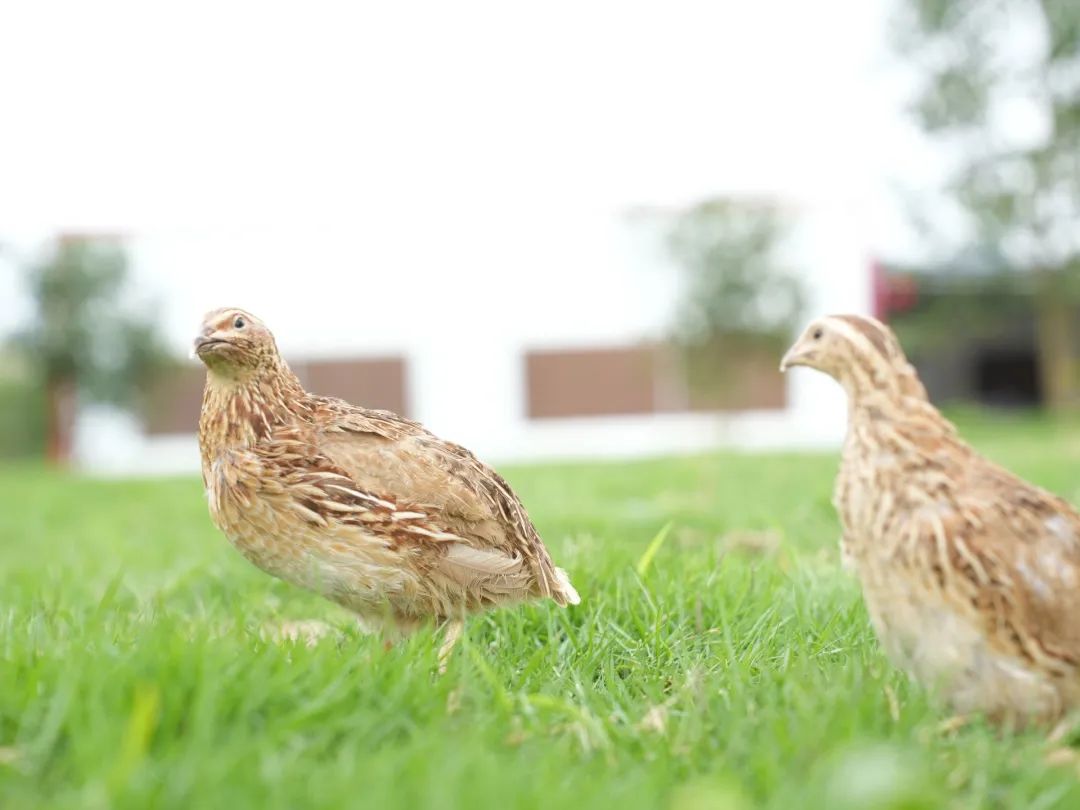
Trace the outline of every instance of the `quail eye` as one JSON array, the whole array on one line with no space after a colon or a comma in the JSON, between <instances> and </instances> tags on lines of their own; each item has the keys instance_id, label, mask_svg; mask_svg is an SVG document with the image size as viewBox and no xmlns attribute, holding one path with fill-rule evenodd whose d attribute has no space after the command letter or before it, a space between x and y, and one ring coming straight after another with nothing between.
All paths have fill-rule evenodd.
<instances>
[{"instance_id":1,"label":"quail eye","mask_svg":"<svg viewBox=\"0 0 1080 810\"><path fill-rule=\"evenodd\" d=\"M233 324L234 328L238 329L242 329L247 324L243 317L237 316Z\"/></svg>"},{"instance_id":2,"label":"quail eye","mask_svg":"<svg viewBox=\"0 0 1080 810\"><path fill-rule=\"evenodd\" d=\"M813 331L812 335L812 339L816 340L820 340L823 336L823 328L818 328Z\"/></svg>"}]
</instances>

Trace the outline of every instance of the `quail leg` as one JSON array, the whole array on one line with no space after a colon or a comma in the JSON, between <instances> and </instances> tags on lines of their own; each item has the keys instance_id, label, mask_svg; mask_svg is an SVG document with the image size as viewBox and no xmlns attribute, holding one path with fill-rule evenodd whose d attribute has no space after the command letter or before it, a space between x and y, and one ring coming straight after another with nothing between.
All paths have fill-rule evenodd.
<instances>
[{"instance_id":1,"label":"quail leg","mask_svg":"<svg viewBox=\"0 0 1080 810\"><path fill-rule=\"evenodd\" d=\"M949 735L957 732L969 724L972 718L967 715L955 715L939 723L937 727L937 732L942 735Z\"/></svg>"},{"instance_id":2,"label":"quail leg","mask_svg":"<svg viewBox=\"0 0 1080 810\"><path fill-rule=\"evenodd\" d=\"M438 652L439 674L445 674L449 657L453 648L462 635L464 627L464 621L461 619L452 619L447 622L444 641Z\"/></svg>"}]
</instances>

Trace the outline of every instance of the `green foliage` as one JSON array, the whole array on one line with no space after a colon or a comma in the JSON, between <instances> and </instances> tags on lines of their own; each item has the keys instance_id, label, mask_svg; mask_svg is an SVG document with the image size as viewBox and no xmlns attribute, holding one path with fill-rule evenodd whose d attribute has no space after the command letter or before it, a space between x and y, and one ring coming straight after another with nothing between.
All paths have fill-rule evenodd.
<instances>
[{"instance_id":1,"label":"green foliage","mask_svg":"<svg viewBox=\"0 0 1080 810\"><path fill-rule=\"evenodd\" d=\"M971 224L971 242L1002 255L1009 270L1035 276L1034 308L1044 401L1056 410L1080 408L1080 340L1071 315L1080 299L1080 163L1075 157L1080 151L1080 4L1072 0L906 0L897 39L900 51L919 75L920 93L912 107L925 131L939 139L954 167L946 189Z\"/></svg>"},{"instance_id":2,"label":"green foliage","mask_svg":"<svg viewBox=\"0 0 1080 810\"><path fill-rule=\"evenodd\" d=\"M1075 274L1080 263L1080 231L1074 226L1080 214L1080 163L1075 159L1080 141L1080 5L1072 0L909 0L903 7L898 48L919 75L921 90L913 106L917 118L927 132L939 137L957 159L949 190L971 217L977 243L997 246L1008 258L1012 269L1048 271ZM1009 104L1024 104L1020 117L1047 115L1045 135L1022 140L1001 123L1016 121Z\"/></svg>"},{"instance_id":3,"label":"green foliage","mask_svg":"<svg viewBox=\"0 0 1080 810\"><path fill-rule=\"evenodd\" d=\"M77 239L60 241L48 259L28 269L26 282L37 310L32 326L16 339L43 380L74 380L82 392L98 400L120 403L129 403L142 387L169 366L170 356L161 340L154 312L144 309L126 312L121 303L128 280L128 262L121 246L106 240Z\"/></svg>"},{"instance_id":4,"label":"green foliage","mask_svg":"<svg viewBox=\"0 0 1080 810\"><path fill-rule=\"evenodd\" d=\"M678 218L671 231L669 241L672 253L687 275L686 290L674 330L676 339L681 345L703 346L725 339L749 341L787 339L797 324L802 309L803 292L797 278L779 264L777 254L787 224L774 207L727 200L711 200L693 207Z\"/></svg>"},{"instance_id":5,"label":"green foliage","mask_svg":"<svg viewBox=\"0 0 1080 810\"><path fill-rule=\"evenodd\" d=\"M303 808L310 807L447 808L803 808L1076 807L1080 785L1071 769L1048 765L1042 736L1001 734L977 722L951 735L937 730L943 716L920 690L886 663L874 639L855 583L838 566L836 518L829 501L836 456L731 455L631 463L551 466L507 471L560 564L569 569L584 603L566 611L545 604L501 611L473 620L444 677L434 677L439 637L426 631L386 652L341 610L253 570L211 526L197 479L104 483L19 467L0 472L0 802L6 808ZM1008 421L963 426L991 455L1058 493L1078 499L1075 431L1066 425ZM267 631L297 619L322 619L332 631L313 645L273 640ZM653 551L643 577L635 569Z\"/></svg>"},{"instance_id":6,"label":"green foliage","mask_svg":"<svg viewBox=\"0 0 1080 810\"><path fill-rule=\"evenodd\" d=\"M954 267L921 271L909 271L916 281L919 292L918 305L911 310L890 317L890 321L907 353L914 358L954 346L957 334L962 334L966 340L990 339L1001 334L1001 325L1033 318L1034 299L1030 275L1001 271L972 274L958 273Z\"/></svg>"},{"instance_id":7,"label":"green foliage","mask_svg":"<svg viewBox=\"0 0 1080 810\"><path fill-rule=\"evenodd\" d=\"M707 201L680 214L669 234L669 249L686 276L685 290L671 333L692 407L718 409L746 407L743 392L753 389L764 368L772 373L780 353L799 324L804 296L800 281L782 263L778 255L789 224L773 206L720 199Z\"/></svg>"},{"instance_id":8,"label":"green foliage","mask_svg":"<svg viewBox=\"0 0 1080 810\"><path fill-rule=\"evenodd\" d=\"M38 456L43 452L45 444L45 400L43 387L34 381L16 378L8 379L0 378L0 458L12 458Z\"/></svg>"}]
</instances>

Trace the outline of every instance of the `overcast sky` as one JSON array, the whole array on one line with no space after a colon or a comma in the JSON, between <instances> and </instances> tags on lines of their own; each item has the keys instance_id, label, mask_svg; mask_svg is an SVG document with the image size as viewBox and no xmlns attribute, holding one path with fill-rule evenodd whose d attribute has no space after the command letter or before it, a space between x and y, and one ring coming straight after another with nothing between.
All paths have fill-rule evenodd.
<instances>
[{"instance_id":1,"label":"overcast sky","mask_svg":"<svg viewBox=\"0 0 1080 810\"><path fill-rule=\"evenodd\" d=\"M440 233L456 233L455 223L520 221L645 205L680 205L713 193L766 193L807 200L840 200L866 209L867 244L876 252L903 250L908 243L892 188L929 182L933 163L900 113L900 81L887 53L888 0L714 0L710 2L458 2L277 3L8 3L0 14L0 237L24 244L59 229L119 231L267 229L268 233L311 227L381 228L409 232L410 223L440 222ZM10 270L0 286L0 328L15 317Z\"/></svg>"}]
</instances>

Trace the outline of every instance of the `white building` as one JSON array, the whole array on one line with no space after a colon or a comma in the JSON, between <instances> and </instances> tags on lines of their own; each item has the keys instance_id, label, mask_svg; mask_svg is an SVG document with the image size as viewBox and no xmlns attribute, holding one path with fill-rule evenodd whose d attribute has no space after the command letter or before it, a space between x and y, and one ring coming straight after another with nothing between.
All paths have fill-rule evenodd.
<instances>
[{"instance_id":1,"label":"white building","mask_svg":"<svg viewBox=\"0 0 1080 810\"><path fill-rule=\"evenodd\" d=\"M734 412L686 411L665 395L650 356L669 328L680 292L680 275L667 257L657 223L625 211L568 209L545 213L541 223L488 213L472 222L465 211L444 219L432 211L365 222L363 228L330 227L275 231L257 229L147 231L130 236L128 244L141 285L160 294L165 329L179 351L188 351L203 311L220 306L241 306L269 323L285 356L312 389L374 406L397 408L493 462L698 452L718 448L801 448L833 446L841 439L845 415L842 397L833 382L801 370L770 382L771 366L762 371L764 386L779 393ZM199 371L194 367L146 420L96 407L83 407L77 425L76 456L86 470L119 474L190 472L199 468L195 432ZM804 274L811 313L871 311L872 259L862 239L861 211L854 205L831 201L798 203L797 227L789 248L792 264Z\"/></svg>"},{"instance_id":2,"label":"white building","mask_svg":"<svg viewBox=\"0 0 1080 810\"><path fill-rule=\"evenodd\" d=\"M678 412L672 391L641 388L642 348L665 334L679 282L650 233L626 213L638 206L671 210L710 196L768 195L802 210L802 233L791 251L812 292L809 312L869 309L870 260L915 242L894 191L937 187L943 164L905 118L912 83L891 57L892 0L847 0L826 4L765 0L752 3L600 3L494 4L346 4L324 16L282 8L187 4L168 24L137 28L127 10L94 8L77 19L61 48L40 48L57 37L55 13L34 3L19 4L0 55L9 75L28 75L5 100L10 126L0 156L2 238L21 247L60 231L126 233L143 290L162 298L166 332L185 353L204 310L238 304L264 317L314 389L329 381L363 394L375 378L393 382L407 413L494 461L548 457L636 455L730 447L791 447L836 443L844 413L835 387L807 372L765 384L786 386L785 408L728 413ZM90 469L128 472L196 469L190 382L178 396L176 411L146 426L90 408L81 413L77 453ZM0 261L0 336L25 323L28 307ZM607 384L637 392L621 401L621 415L572 415L603 402ZM579 387L580 399L539 397L536 375ZM325 362L382 358L351 375Z\"/></svg>"}]
</instances>

